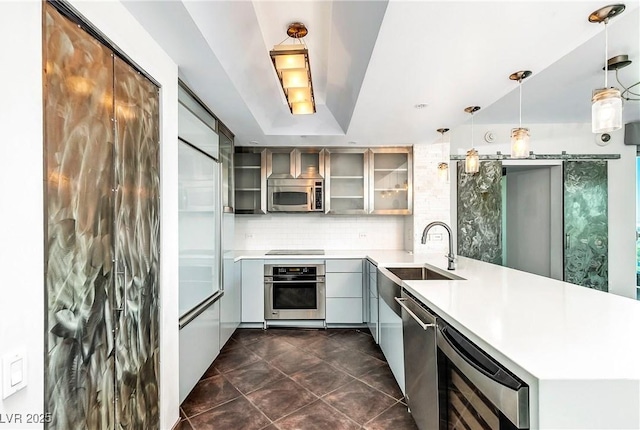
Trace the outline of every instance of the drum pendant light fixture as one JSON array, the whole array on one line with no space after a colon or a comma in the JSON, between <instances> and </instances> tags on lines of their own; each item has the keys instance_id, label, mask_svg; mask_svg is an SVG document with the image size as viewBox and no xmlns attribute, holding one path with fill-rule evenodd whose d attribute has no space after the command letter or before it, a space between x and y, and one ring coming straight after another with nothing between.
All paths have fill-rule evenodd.
<instances>
[{"instance_id":1,"label":"drum pendant light fixture","mask_svg":"<svg viewBox=\"0 0 640 430\"><path fill-rule=\"evenodd\" d=\"M525 158L529 156L529 147L530 133L528 128L522 128L522 80L532 75L532 72L527 70L525 71L519 71L514 73L509 76L509 79L518 81L519 85L519 127L511 129L511 158Z\"/></svg>"},{"instance_id":2,"label":"drum pendant light fixture","mask_svg":"<svg viewBox=\"0 0 640 430\"><path fill-rule=\"evenodd\" d=\"M309 33L304 24L296 22L289 25L287 32L288 37L295 39L299 43L291 44L285 44L281 43L273 47L275 48L269 52L271 58L290 110L292 114L314 114L316 110L309 59L308 50L302 39Z\"/></svg>"},{"instance_id":3,"label":"drum pendant light fixture","mask_svg":"<svg viewBox=\"0 0 640 430\"><path fill-rule=\"evenodd\" d=\"M470 106L464 109L467 113L471 114L471 149L467 150L465 161L465 173L469 174L473 174L479 172L479 156L477 151L474 147L473 140L474 142L474 124L473 117L474 113L482 109L478 106Z\"/></svg>"},{"instance_id":4,"label":"drum pendant light fixture","mask_svg":"<svg viewBox=\"0 0 640 430\"><path fill-rule=\"evenodd\" d=\"M616 4L603 7L595 11L589 15L588 20L593 23L604 23L605 27L604 81L604 87L593 90L592 101L592 133L604 133L617 130L622 127L622 100L620 90L614 87L608 87L608 35L607 26L609 19L618 15L623 12L625 8L625 4Z\"/></svg>"}]
</instances>

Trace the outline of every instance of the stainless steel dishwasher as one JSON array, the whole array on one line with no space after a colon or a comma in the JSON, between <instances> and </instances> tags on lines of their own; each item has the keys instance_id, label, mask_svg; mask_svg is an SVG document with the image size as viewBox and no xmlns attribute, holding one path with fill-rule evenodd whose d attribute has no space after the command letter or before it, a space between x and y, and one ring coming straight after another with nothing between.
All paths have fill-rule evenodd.
<instances>
[{"instance_id":1,"label":"stainless steel dishwasher","mask_svg":"<svg viewBox=\"0 0 640 430\"><path fill-rule=\"evenodd\" d=\"M404 347L405 393L409 409L417 425L420 430L433 430L439 428L438 383L436 333L436 316L422 305L409 293L403 290L400 298L395 298L402 308Z\"/></svg>"}]
</instances>

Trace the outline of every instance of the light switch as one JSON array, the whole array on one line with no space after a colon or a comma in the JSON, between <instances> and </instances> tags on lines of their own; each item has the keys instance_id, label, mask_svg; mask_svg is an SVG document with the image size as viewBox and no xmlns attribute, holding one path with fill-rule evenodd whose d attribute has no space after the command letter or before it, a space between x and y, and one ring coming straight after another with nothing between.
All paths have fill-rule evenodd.
<instances>
[{"instance_id":1,"label":"light switch","mask_svg":"<svg viewBox=\"0 0 640 430\"><path fill-rule=\"evenodd\" d=\"M23 388L27 385L27 367L26 350L23 348L2 356L2 398L5 399L16 392Z\"/></svg>"},{"instance_id":2,"label":"light switch","mask_svg":"<svg viewBox=\"0 0 640 430\"><path fill-rule=\"evenodd\" d=\"M11 386L14 387L23 381L23 359L19 358L10 364L10 370Z\"/></svg>"}]
</instances>

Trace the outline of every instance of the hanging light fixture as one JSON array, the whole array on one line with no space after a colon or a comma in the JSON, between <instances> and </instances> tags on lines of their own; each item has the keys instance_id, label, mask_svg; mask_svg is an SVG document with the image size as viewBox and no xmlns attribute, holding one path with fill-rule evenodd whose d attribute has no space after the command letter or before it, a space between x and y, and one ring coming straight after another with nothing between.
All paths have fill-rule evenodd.
<instances>
[{"instance_id":1,"label":"hanging light fixture","mask_svg":"<svg viewBox=\"0 0 640 430\"><path fill-rule=\"evenodd\" d=\"M469 106L463 110L471 115L471 144L472 148L467 151L465 161L465 173L472 174L479 172L479 156L477 151L475 150L473 142L474 140L474 113L482 109L478 106Z\"/></svg>"},{"instance_id":2,"label":"hanging light fixture","mask_svg":"<svg viewBox=\"0 0 640 430\"><path fill-rule=\"evenodd\" d=\"M449 174L449 166L448 162L444 161L446 159L444 150L445 146L445 141L444 134L450 130L447 128L440 128L436 131L441 134L440 142L442 145L442 158L441 156L442 161L438 163L437 169L438 178L440 182L447 182Z\"/></svg>"},{"instance_id":3,"label":"hanging light fixture","mask_svg":"<svg viewBox=\"0 0 640 430\"><path fill-rule=\"evenodd\" d=\"M625 4L615 4L603 7L590 14L588 18L589 22L596 23L604 23L605 27L604 86L605 87L593 90L592 101L592 133L603 133L617 130L622 127L622 100L620 90L614 87L608 87L608 35L607 26L609 19L618 15L625 10Z\"/></svg>"},{"instance_id":4,"label":"hanging light fixture","mask_svg":"<svg viewBox=\"0 0 640 430\"><path fill-rule=\"evenodd\" d=\"M518 81L519 85L519 127L511 129L511 158L525 158L529 156L529 147L530 133L528 128L522 128L522 80L532 75L531 71L526 70L516 72L510 75L508 79Z\"/></svg>"},{"instance_id":5,"label":"hanging light fixture","mask_svg":"<svg viewBox=\"0 0 640 430\"><path fill-rule=\"evenodd\" d=\"M308 50L302 39L308 34L308 30L303 23L293 23L289 25L287 32L288 37L296 39L299 43L285 45L281 43L274 46L274 49L270 51L271 58L290 110L292 114L314 114L316 111L309 59Z\"/></svg>"}]
</instances>

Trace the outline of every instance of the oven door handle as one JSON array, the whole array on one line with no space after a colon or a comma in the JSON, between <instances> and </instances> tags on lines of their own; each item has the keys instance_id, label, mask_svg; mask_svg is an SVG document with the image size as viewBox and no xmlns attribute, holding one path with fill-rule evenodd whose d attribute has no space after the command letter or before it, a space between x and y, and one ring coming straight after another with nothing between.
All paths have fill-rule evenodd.
<instances>
[{"instance_id":1,"label":"oven door handle","mask_svg":"<svg viewBox=\"0 0 640 430\"><path fill-rule=\"evenodd\" d=\"M320 279L322 280L315 280L285 281L279 281L265 280L264 283L267 284L320 284L325 282L324 279Z\"/></svg>"}]
</instances>

